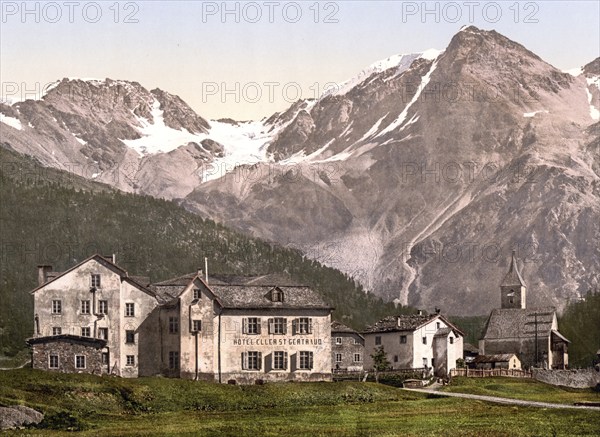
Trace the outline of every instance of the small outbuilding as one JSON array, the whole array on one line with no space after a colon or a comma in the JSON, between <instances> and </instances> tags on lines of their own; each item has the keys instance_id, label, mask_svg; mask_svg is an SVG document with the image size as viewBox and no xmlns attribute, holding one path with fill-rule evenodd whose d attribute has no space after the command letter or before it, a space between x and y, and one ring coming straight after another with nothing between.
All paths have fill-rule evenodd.
<instances>
[{"instance_id":1,"label":"small outbuilding","mask_svg":"<svg viewBox=\"0 0 600 437\"><path fill-rule=\"evenodd\" d=\"M521 362L515 354L497 354L495 355L480 355L474 358L472 364L474 368L481 369L506 369L521 370Z\"/></svg>"}]
</instances>

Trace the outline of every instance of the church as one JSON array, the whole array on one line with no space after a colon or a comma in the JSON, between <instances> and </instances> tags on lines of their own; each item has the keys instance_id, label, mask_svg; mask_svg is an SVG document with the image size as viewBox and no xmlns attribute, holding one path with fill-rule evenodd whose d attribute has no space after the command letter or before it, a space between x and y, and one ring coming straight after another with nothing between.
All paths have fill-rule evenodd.
<instances>
[{"instance_id":1,"label":"church","mask_svg":"<svg viewBox=\"0 0 600 437\"><path fill-rule=\"evenodd\" d=\"M559 332L556 309L551 307L527 308L527 287L519 270L515 252L513 251L510 267L500 286L501 300L501 308L492 310L486 324L483 337L479 342L479 355L516 354L524 367L542 367L552 369L565 369L568 365L568 345L570 341Z\"/></svg>"}]
</instances>

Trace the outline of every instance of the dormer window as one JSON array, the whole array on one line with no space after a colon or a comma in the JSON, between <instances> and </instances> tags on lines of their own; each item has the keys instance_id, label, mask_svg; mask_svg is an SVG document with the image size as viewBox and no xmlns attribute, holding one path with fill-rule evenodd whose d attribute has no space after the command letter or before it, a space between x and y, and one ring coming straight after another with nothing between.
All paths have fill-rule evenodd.
<instances>
[{"instance_id":1,"label":"dormer window","mask_svg":"<svg viewBox=\"0 0 600 437\"><path fill-rule=\"evenodd\" d=\"M271 293L272 293L272 296L271 297L273 302L283 302L283 298L284 298L282 290L278 288L274 288Z\"/></svg>"}]
</instances>

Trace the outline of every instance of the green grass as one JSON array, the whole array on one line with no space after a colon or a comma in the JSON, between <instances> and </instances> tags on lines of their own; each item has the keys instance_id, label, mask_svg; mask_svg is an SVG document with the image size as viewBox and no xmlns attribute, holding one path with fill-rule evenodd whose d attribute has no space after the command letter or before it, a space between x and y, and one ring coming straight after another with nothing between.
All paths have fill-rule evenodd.
<instances>
[{"instance_id":1,"label":"green grass","mask_svg":"<svg viewBox=\"0 0 600 437\"><path fill-rule=\"evenodd\" d=\"M568 404L572 404L578 402L600 402L600 393L591 389L574 389L563 387L554 386L530 379L502 377L478 378L454 377L450 385L443 387L442 391L501 397L544 402Z\"/></svg>"},{"instance_id":2,"label":"green grass","mask_svg":"<svg viewBox=\"0 0 600 437\"><path fill-rule=\"evenodd\" d=\"M38 435L63 436L74 435L64 429L67 423L84 430L77 435L127 436L168 435L213 436L221 435L286 436L546 436L596 435L600 427L600 415L594 411L542 409L515 407L454 398L439 398L373 383L346 382L342 383L285 383L256 386L234 386L161 378L141 378L136 380L82 375L67 375L22 369L13 371L0 372L0 405L24 404L44 412L54 423L55 428L62 423L63 429L30 429L11 432L7 435Z\"/></svg>"}]
</instances>

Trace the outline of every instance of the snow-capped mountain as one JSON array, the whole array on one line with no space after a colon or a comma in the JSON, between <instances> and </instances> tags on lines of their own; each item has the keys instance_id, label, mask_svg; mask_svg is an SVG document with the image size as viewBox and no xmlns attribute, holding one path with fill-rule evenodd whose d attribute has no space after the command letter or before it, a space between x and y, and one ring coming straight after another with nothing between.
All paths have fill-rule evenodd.
<instances>
[{"instance_id":1,"label":"snow-capped mountain","mask_svg":"<svg viewBox=\"0 0 600 437\"><path fill-rule=\"evenodd\" d=\"M497 305L497 287L507 267L509 252L516 247L530 288L531 302L563 306L567 298L576 298L600 282L600 212L599 58L576 71L561 72L519 44L493 31L484 31L471 26L461 29L444 50L394 56L374 64L314 100L302 100L263 121L205 120L177 97L160 90L148 91L135 82L62 80L41 99L0 106L2 145L35 156L46 165L66 168L124 189L180 201L189 209L255 235L303 250L308 256L345 271L384 298L420 306L438 306L451 313L484 312Z\"/></svg>"}]
</instances>

